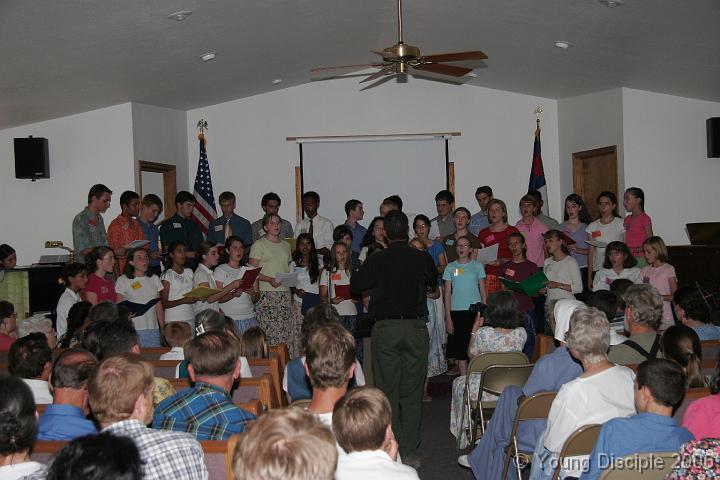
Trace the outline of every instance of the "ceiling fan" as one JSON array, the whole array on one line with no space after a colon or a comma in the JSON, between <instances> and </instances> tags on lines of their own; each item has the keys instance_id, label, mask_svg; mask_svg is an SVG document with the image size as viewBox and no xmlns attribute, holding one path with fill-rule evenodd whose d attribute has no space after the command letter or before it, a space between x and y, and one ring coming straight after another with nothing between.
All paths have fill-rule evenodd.
<instances>
[{"instance_id":1,"label":"ceiling fan","mask_svg":"<svg viewBox=\"0 0 720 480\"><path fill-rule=\"evenodd\" d=\"M472 68L450 65L443 62L453 62L473 60L484 60L489 57L481 51L473 51L459 52L431 55L421 55L419 48L403 42L402 10L402 0L398 0L397 4L398 18L398 41L395 45L386 48L381 51L370 50L382 58L381 62L365 64L313 68L310 72L315 72L342 69L369 67L379 68L379 70L363 79L360 83L368 82L380 79L362 90L370 88L397 76L399 81L408 74L427 72L453 77L461 77L472 71Z\"/></svg>"}]
</instances>

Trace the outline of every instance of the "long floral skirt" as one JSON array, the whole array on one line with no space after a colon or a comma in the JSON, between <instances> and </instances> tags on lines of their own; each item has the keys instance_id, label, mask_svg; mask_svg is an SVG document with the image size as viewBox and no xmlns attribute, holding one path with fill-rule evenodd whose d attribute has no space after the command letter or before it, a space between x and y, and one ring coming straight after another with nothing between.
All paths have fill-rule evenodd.
<instances>
[{"instance_id":1,"label":"long floral skirt","mask_svg":"<svg viewBox=\"0 0 720 480\"><path fill-rule=\"evenodd\" d=\"M258 325L262 328L266 335L267 339L269 345L274 346L284 342L289 347L293 337L291 317L292 319L291 294L289 291L262 291L259 300L255 306Z\"/></svg>"}]
</instances>

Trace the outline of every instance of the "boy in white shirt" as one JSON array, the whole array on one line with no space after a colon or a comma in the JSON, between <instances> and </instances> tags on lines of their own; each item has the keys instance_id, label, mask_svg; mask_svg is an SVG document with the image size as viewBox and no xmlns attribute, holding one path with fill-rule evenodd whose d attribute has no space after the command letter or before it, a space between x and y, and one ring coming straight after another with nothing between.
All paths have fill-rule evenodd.
<instances>
[{"instance_id":1,"label":"boy in white shirt","mask_svg":"<svg viewBox=\"0 0 720 480\"><path fill-rule=\"evenodd\" d=\"M332 421L333 429L337 442L348 455L339 455L335 480L363 480L369 478L381 478L387 480L407 480L420 478L412 467L397 462L398 446L392 431L391 420L391 407L384 393L378 389L370 387L362 387L351 390L335 404Z\"/></svg>"},{"instance_id":2,"label":"boy in white shirt","mask_svg":"<svg viewBox=\"0 0 720 480\"><path fill-rule=\"evenodd\" d=\"M172 348L166 353L162 354L159 358L159 360L184 360L184 344L191 339L192 335L190 326L185 322L173 322L167 324L163 330L163 334L166 341Z\"/></svg>"}]
</instances>

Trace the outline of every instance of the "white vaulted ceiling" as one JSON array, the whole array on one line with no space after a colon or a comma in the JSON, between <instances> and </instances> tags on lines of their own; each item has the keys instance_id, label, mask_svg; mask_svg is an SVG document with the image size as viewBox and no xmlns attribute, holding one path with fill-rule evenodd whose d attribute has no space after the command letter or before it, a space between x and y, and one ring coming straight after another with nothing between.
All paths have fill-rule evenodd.
<instances>
[{"instance_id":1,"label":"white vaulted ceiling","mask_svg":"<svg viewBox=\"0 0 720 480\"><path fill-rule=\"evenodd\" d=\"M184 110L254 95L311 81L310 67L351 64L378 60L368 50L381 49L396 43L395 0L207 0L203 1L137 0L0 0L0 129L132 101ZM469 84L558 99L622 86L720 102L720 0L626 0L622 7L610 8L595 0L404 0L405 42L418 46L424 54L481 49L490 57ZM182 23L166 19L168 14L180 10L191 10L193 14ZM553 46L554 40L570 41L574 45L565 52ZM217 59L203 63L198 57L208 51L217 52ZM284 79L280 86L270 83L275 78Z\"/></svg>"}]
</instances>

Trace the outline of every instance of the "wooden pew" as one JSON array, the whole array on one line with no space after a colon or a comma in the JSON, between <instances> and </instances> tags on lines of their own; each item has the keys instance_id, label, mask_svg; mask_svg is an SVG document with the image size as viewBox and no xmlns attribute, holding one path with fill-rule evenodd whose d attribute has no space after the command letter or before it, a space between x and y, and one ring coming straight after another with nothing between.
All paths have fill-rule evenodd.
<instances>
[{"instance_id":1,"label":"wooden pew","mask_svg":"<svg viewBox=\"0 0 720 480\"><path fill-rule=\"evenodd\" d=\"M283 342L276 346L272 346L268 347L268 353L269 357L277 356L280 361L280 370L283 371L289 360L289 351L286 344Z\"/></svg>"},{"instance_id":2,"label":"wooden pew","mask_svg":"<svg viewBox=\"0 0 720 480\"><path fill-rule=\"evenodd\" d=\"M274 356L267 359L248 359L248 363L252 373L253 378L259 377L266 373L270 375L272 379L274 392L277 398L277 404L283 407L287 405L287 399L282 390L282 382L283 370L280 369L280 364L279 357Z\"/></svg>"},{"instance_id":3,"label":"wooden pew","mask_svg":"<svg viewBox=\"0 0 720 480\"><path fill-rule=\"evenodd\" d=\"M232 479L232 457L238 437L234 436L227 441L221 440L206 440L200 441L204 454L205 462L209 475L210 479ZM40 463L47 464L51 462L55 456L68 442L64 441L36 441L31 456L32 460Z\"/></svg>"},{"instance_id":4,"label":"wooden pew","mask_svg":"<svg viewBox=\"0 0 720 480\"><path fill-rule=\"evenodd\" d=\"M704 387L700 388L695 388L687 389L683 400L679 406L676 409L673 415L673 417L679 425L682 425L683 418L686 410L691 403L698 399L711 395L709 388Z\"/></svg>"},{"instance_id":5,"label":"wooden pew","mask_svg":"<svg viewBox=\"0 0 720 480\"><path fill-rule=\"evenodd\" d=\"M155 376L159 377L168 378L176 378L177 366L183 361L179 360L153 360L149 362L151 362L154 368Z\"/></svg>"}]
</instances>

